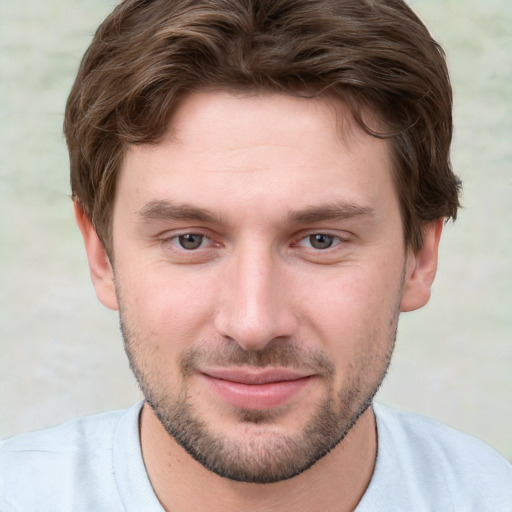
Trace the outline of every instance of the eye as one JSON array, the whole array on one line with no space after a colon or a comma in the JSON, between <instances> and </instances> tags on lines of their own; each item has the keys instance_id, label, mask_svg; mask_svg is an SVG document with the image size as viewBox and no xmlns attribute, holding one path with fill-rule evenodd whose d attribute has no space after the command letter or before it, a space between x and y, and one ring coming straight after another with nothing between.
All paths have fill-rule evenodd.
<instances>
[{"instance_id":1,"label":"eye","mask_svg":"<svg viewBox=\"0 0 512 512\"><path fill-rule=\"evenodd\" d=\"M219 255L219 251L223 246L222 242L214 232L211 237L209 233L196 232L194 226L188 232L184 230L171 232L165 232L160 235L159 241L164 256L174 263L186 263L190 264L199 263L210 261Z\"/></svg>"},{"instance_id":2,"label":"eye","mask_svg":"<svg viewBox=\"0 0 512 512\"><path fill-rule=\"evenodd\" d=\"M338 237L331 235L320 233L309 235L309 236L302 240L302 244L306 244L313 248L317 250L322 250L327 249L333 246L339 239Z\"/></svg>"},{"instance_id":3,"label":"eye","mask_svg":"<svg viewBox=\"0 0 512 512\"><path fill-rule=\"evenodd\" d=\"M203 244L205 236L201 234L187 233L188 234L181 235L175 238L176 243L178 243L181 248L191 251L200 248Z\"/></svg>"}]
</instances>

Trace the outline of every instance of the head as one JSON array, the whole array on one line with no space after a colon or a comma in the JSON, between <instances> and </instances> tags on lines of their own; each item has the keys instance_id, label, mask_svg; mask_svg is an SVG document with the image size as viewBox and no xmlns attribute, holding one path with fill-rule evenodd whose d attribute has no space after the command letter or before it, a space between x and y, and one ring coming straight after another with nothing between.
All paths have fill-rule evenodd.
<instances>
[{"instance_id":1,"label":"head","mask_svg":"<svg viewBox=\"0 0 512 512\"><path fill-rule=\"evenodd\" d=\"M340 443L367 409L386 372L392 352L399 311L415 309L427 302L437 260L437 246L443 219L456 216L459 183L450 168L451 92L442 51L410 9L400 1L320 0L229 0L123 1L102 24L84 58L67 104L65 128L70 153L72 190L98 296L109 307L120 310L121 324L131 365L153 413L170 436L205 467L225 477L252 482L271 482L289 478L307 469Z\"/></svg>"}]
</instances>

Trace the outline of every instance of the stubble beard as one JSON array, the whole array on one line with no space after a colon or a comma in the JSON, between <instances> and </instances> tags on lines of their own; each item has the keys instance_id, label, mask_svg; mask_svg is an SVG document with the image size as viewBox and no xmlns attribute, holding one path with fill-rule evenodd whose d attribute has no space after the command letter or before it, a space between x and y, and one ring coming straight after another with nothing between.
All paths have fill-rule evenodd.
<instances>
[{"instance_id":1,"label":"stubble beard","mask_svg":"<svg viewBox=\"0 0 512 512\"><path fill-rule=\"evenodd\" d=\"M327 454L344 439L370 405L388 370L396 336L397 312L389 342L382 352L355 362L348 371L342 390L335 391L334 386L335 368L322 352L305 352L292 344L270 343L261 351L245 351L235 343L209 354L196 346L184 351L179 362L182 385L177 393L162 388L165 377L158 378L154 364L141 348L145 345L142 337L129 327L121 314L121 328L131 368L144 395L146 403L150 406L166 431L186 452L207 469L220 476L236 481L263 484L273 483L292 478L305 471ZM272 426L280 421L274 417L275 411L239 409L237 421L246 428L247 435L242 440L230 438L228 434L213 431L205 419L201 418L188 394L188 381L202 361L232 365L245 365L252 367L279 366L312 369L324 378L326 390L325 398L316 404L315 410L300 432L294 436L284 434Z\"/></svg>"}]
</instances>

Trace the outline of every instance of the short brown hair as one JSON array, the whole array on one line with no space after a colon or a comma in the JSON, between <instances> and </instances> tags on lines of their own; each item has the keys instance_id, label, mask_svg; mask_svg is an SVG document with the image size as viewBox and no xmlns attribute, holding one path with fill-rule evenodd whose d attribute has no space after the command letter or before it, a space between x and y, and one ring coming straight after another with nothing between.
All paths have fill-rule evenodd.
<instances>
[{"instance_id":1,"label":"short brown hair","mask_svg":"<svg viewBox=\"0 0 512 512\"><path fill-rule=\"evenodd\" d=\"M187 94L200 88L240 91L265 90L316 96L324 94L337 97L347 103L359 124L373 136L389 138L394 164L394 179L400 203L406 244L416 250L422 245L422 229L425 223L440 218L456 218L460 182L451 170L449 152L452 134L452 93L443 51L411 9L400 0L125 0L102 23L83 59L67 103L64 128L70 155L72 195L90 218L108 252L112 246L111 219L117 176L127 147L132 144L158 142L166 131L177 103ZM365 112L386 128L378 133L364 122Z\"/></svg>"}]
</instances>

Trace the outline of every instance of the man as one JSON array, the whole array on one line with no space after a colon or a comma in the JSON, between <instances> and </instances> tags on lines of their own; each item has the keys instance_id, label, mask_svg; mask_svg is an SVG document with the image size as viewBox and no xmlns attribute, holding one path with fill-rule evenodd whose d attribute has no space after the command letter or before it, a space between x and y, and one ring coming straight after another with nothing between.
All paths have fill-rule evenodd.
<instances>
[{"instance_id":1,"label":"man","mask_svg":"<svg viewBox=\"0 0 512 512\"><path fill-rule=\"evenodd\" d=\"M457 215L459 182L450 169L451 92L443 54L419 20L401 1L293 0L124 0L102 24L84 58L67 104L65 130L70 153L72 190L77 221L83 235L96 294L104 305L119 312L128 359L146 400L128 410L80 419L53 429L17 437L1 444L0 510L142 510L147 511L240 510L347 511L476 510L503 511L512 509L512 467L482 443L427 419L386 409L372 402L389 366L399 314L425 306L436 271L438 245L444 220Z\"/></svg>"}]
</instances>

